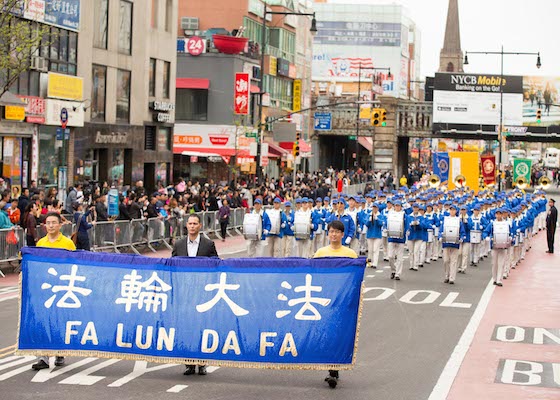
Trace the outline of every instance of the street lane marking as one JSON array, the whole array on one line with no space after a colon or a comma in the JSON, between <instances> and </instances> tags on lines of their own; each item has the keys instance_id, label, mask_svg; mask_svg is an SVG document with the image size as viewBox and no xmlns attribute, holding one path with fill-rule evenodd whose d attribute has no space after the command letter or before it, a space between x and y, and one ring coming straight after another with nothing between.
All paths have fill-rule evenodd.
<instances>
[{"instance_id":1,"label":"street lane marking","mask_svg":"<svg viewBox=\"0 0 560 400\"><path fill-rule=\"evenodd\" d=\"M13 299L17 299L19 296L19 294L15 294L17 295L14 295L6 297L0 298L0 302L2 302Z\"/></svg>"},{"instance_id":2,"label":"street lane marking","mask_svg":"<svg viewBox=\"0 0 560 400\"><path fill-rule=\"evenodd\" d=\"M166 391L166 392L171 393L178 393L182 391L183 389L188 388L188 385L176 385L174 386Z\"/></svg>"},{"instance_id":3,"label":"street lane marking","mask_svg":"<svg viewBox=\"0 0 560 400\"><path fill-rule=\"evenodd\" d=\"M377 275L368 275L365 277L372 278L373 278Z\"/></svg>"},{"instance_id":4,"label":"street lane marking","mask_svg":"<svg viewBox=\"0 0 560 400\"><path fill-rule=\"evenodd\" d=\"M0 294L16 292L19 290L19 287L15 286L9 286L11 287L6 287L0 288Z\"/></svg>"},{"instance_id":5,"label":"street lane marking","mask_svg":"<svg viewBox=\"0 0 560 400\"><path fill-rule=\"evenodd\" d=\"M459 369L470 346L473 340L478 327L487 308L494 291L493 281L490 280L469 322L441 374L428 400L445 400L458 373Z\"/></svg>"},{"instance_id":6,"label":"street lane marking","mask_svg":"<svg viewBox=\"0 0 560 400\"><path fill-rule=\"evenodd\" d=\"M377 271L375 272L377 273L383 273L383 270L379 270Z\"/></svg>"}]
</instances>

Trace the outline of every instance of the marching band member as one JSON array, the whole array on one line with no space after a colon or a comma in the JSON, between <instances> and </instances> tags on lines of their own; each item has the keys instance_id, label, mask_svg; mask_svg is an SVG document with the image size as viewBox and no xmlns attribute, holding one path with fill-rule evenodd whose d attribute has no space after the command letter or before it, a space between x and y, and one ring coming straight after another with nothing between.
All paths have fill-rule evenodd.
<instances>
[{"instance_id":1,"label":"marching band member","mask_svg":"<svg viewBox=\"0 0 560 400\"><path fill-rule=\"evenodd\" d=\"M391 279L401 280L403 265L404 249L406 242L406 233L409 229L405 213L402 208L402 203L399 201L395 201L394 206L394 210L390 210L387 215L388 245L389 260L391 268ZM393 231L393 220L400 225Z\"/></svg>"},{"instance_id":2,"label":"marching band member","mask_svg":"<svg viewBox=\"0 0 560 400\"><path fill-rule=\"evenodd\" d=\"M328 233L327 230L327 221L333 209L330 203L330 198L326 196L323 200L323 229L325 232L323 236L323 246L325 246L329 245Z\"/></svg>"},{"instance_id":3,"label":"marching band member","mask_svg":"<svg viewBox=\"0 0 560 400\"><path fill-rule=\"evenodd\" d=\"M424 263L429 264L432 262L430 261L434 259L435 244L437 243L437 236L439 236L435 234L435 229L436 219L433 212L433 206L430 202L426 206L426 212L424 217L427 221L429 227L427 231L426 249L425 254ZM437 261L437 255L436 258Z\"/></svg>"},{"instance_id":4,"label":"marching band member","mask_svg":"<svg viewBox=\"0 0 560 400\"><path fill-rule=\"evenodd\" d=\"M368 218L365 224L367 231L366 237L367 235L368 252L367 250L368 258L368 265L375 269L378 265L380 250L383 238L382 235L382 229L386 222L385 217L378 211L379 205L373 202L372 207L371 214L368 214Z\"/></svg>"},{"instance_id":5,"label":"marching band member","mask_svg":"<svg viewBox=\"0 0 560 400\"><path fill-rule=\"evenodd\" d=\"M325 215L326 211L322 208L322 198L318 197L315 201L315 206L312 210L312 219L317 225L317 229L314 234L313 245L313 252L324 246L325 228L324 224L325 220Z\"/></svg>"},{"instance_id":6,"label":"marching band member","mask_svg":"<svg viewBox=\"0 0 560 400\"><path fill-rule=\"evenodd\" d=\"M366 208L366 202L365 198L360 198L359 203L359 211L357 217L358 224L359 228L359 248L360 254L366 254L367 250L367 228L365 224L370 215L371 210Z\"/></svg>"},{"instance_id":7,"label":"marching band member","mask_svg":"<svg viewBox=\"0 0 560 400\"><path fill-rule=\"evenodd\" d=\"M420 204L419 209L420 215L424 223L421 227L422 238L420 252L420 267L423 267L426 260L426 256L428 239L428 230L431 229L431 221L425 217L426 211L425 205ZM429 260L428 263L429 265Z\"/></svg>"},{"instance_id":8,"label":"marching band member","mask_svg":"<svg viewBox=\"0 0 560 400\"><path fill-rule=\"evenodd\" d=\"M389 261L388 240L386 225L382 230L382 236L383 240L382 244L384 253L384 261ZM391 199L387 199L385 205L384 209L381 212L385 219L386 220L389 212L393 209L393 200Z\"/></svg>"},{"instance_id":9,"label":"marching band member","mask_svg":"<svg viewBox=\"0 0 560 400\"><path fill-rule=\"evenodd\" d=\"M276 197L273 202L273 208L266 211L267 214L271 222L271 227L266 239L267 243L266 250L267 248L267 256L272 257L279 258L283 256L282 240L283 236L281 225L286 223L286 217L281 208L281 202L280 198Z\"/></svg>"},{"instance_id":10,"label":"marching band member","mask_svg":"<svg viewBox=\"0 0 560 400\"><path fill-rule=\"evenodd\" d=\"M487 225L483 233L485 240L489 241L492 251L492 276L494 285L499 286L503 286L502 281L503 273L506 261L507 251L506 236L508 233L511 238L511 232L506 232L510 225L503 218L502 209L497 209L495 212L496 219Z\"/></svg>"},{"instance_id":11,"label":"marching band member","mask_svg":"<svg viewBox=\"0 0 560 400\"><path fill-rule=\"evenodd\" d=\"M443 259L445 278L444 283L454 284L456 277L461 242L465 239L466 235L463 224L460 223L460 219L457 215L457 210L456 206L449 206L449 216L444 217L443 223L443 227L440 233L442 237Z\"/></svg>"},{"instance_id":12,"label":"marching band member","mask_svg":"<svg viewBox=\"0 0 560 400\"><path fill-rule=\"evenodd\" d=\"M259 214L261 217L262 230L262 234L260 240L248 240L248 244L247 253L249 258L256 257L263 257L265 253L266 242L265 241L268 234L271 228L271 223L269 218L262 208L262 200L258 197L254 202L254 208L251 214Z\"/></svg>"},{"instance_id":13,"label":"marching band member","mask_svg":"<svg viewBox=\"0 0 560 400\"><path fill-rule=\"evenodd\" d=\"M301 218L302 221L306 221L309 225L309 236L306 238L298 238L296 233L295 252L297 257L309 258L311 255L313 235L313 231L317 229L316 225L312 222L312 213L311 209L313 202L311 199L311 208L309 205L309 199L305 197L301 201L301 210L296 212L295 218L295 222L297 218ZM298 213L303 213L305 216L298 216ZM296 223L293 225L296 226Z\"/></svg>"},{"instance_id":14,"label":"marching band member","mask_svg":"<svg viewBox=\"0 0 560 400\"><path fill-rule=\"evenodd\" d=\"M463 241L460 246L460 253L458 267L458 272L464 274L465 274L470 261L471 250L470 233L469 217L467 214L467 208L466 204L460 205L460 214L459 216L465 232L465 237Z\"/></svg>"},{"instance_id":15,"label":"marching band member","mask_svg":"<svg viewBox=\"0 0 560 400\"><path fill-rule=\"evenodd\" d=\"M424 218L420 216L418 203L412 203L412 213L407 218L407 225L409 226L408 235L409 257L410 265L409 270L419 271L417 270L423 260L420 259L423 234L423 227L425 226L425 222Z\"/></svg>"},{"instance_id":16,"label":"marching band member","mask_svg":"<svg viewBox=\"0 0 560 400\"><path fill-rule=\"evenodd\" d=\"M477 266L479 261L482 256L482 232L486 223L487 223L482 217L480 213L480 206L476 205L473 209L473 213L471 217L469 217L469 224L471 247L471 266Z\"/></svg>"},{"instance_id":17,"label":"marching band member","mask_svg":"<svg viewBox=\"0 0 560 400\"><path fill-rule=\"evenodd\" d=\"M292 205L288 200L284 205L284 209L285 221L281 224L282 238L282 257L292 257L294 253L294 218L295 212L291 209Z\"/></svg>"},{"instance_id":18,"label":"marching band member","mask_svg":"<svg viewBox=\"0 0 560 400\"><path fill-rule=\"evenodd\" d=\"M351 216L346 213L344 201L342 200L333 199L333 208L337 211L332 213L329 219L329 223L335 220L339 220L343 223L345 228L344 232L344 236L342 244L349 247L356 230L355 224Z\"/></svg>"},{"instance_id":19,"label":"marching band member","mask_svg":"<svg viewBox=\"0 0 560 400\"><path fill-rule=\"evenodd\" d=\"M355 228L355 229L351 237L350 248L358 254L359 252L359 239L358 220L357 215L359 210L356 206L357 204L356 197L351 195L348 199L348 208L345 213L352 218Z\"/></svg>"},{"instance_id":20,"label":"marching band member","mask_svg":"<svg viewBox=\"0 0 560 400\"><path fill-rule=\"evenodd\" d=\"M511 216L511 210L505 207L504 206L502 214L503 219L506 220L509 226L511 234L511 240L512 244L507 248L506 261L504 267L503 275L503 279L507 279L509 275L510 270L512 266L513 258L513 251L515 243L516 236L514 228L513 220Z\"/></svg>"}]
</instances>

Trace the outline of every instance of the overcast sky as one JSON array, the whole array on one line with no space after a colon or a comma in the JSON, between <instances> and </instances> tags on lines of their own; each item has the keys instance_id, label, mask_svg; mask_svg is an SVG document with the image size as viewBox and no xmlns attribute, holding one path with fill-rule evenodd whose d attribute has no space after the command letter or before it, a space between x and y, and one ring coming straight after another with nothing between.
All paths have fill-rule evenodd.
<instances>
[{"instance_id":1,"label":"overcast sky","mask_svg":"<svg viewBox=\"0 0 560 400\"><path fill-rule=\"evenodd\" d=\"M536 68L536 56L504 55L504 74L517 75L540 75L553 76L560 75L560 0L459 0L459 12L462 51L499 51L502 44L505 52L541 52L542 66L540 70ZM432 76L439 66L439 53L443 43L447 11L449 0L328 0L333 3L362 4L401 4L407 7L411 17L420 28L422 37L421 68L421 76ZM469 65L465 66L465 72L482 73L500 73L500 55L469 55Z\"/></svg>"}]
</instances>

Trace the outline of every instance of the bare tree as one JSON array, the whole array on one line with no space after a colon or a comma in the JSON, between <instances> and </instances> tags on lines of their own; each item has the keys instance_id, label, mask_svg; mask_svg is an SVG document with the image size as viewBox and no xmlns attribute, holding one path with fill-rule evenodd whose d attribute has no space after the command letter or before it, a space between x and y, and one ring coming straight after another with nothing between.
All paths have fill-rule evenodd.
<instances>
[{"instance_id":1,"label":"bare tree","mask_svg":"<svg viewBox=\"0 0 560 400\"><path fill-rule=\"evenodd\" d=\"M31 66L31 58L39 54L39 47L43 41L43 45L50 45L42 40L50 28L46 25L21 18L25 10L24 0L0 0L0 97L9 90L17 80L21 73L29 70Z\"/></svg>"}]
</instances>

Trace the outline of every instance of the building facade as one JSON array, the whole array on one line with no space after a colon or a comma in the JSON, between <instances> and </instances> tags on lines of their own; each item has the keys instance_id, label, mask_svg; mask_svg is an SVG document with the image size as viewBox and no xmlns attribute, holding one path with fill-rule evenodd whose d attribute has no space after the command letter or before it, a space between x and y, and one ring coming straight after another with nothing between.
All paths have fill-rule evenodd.
<instances>
[{"instance_id":1,"label":"building facade","mask_svg":"<svg viewBox=\"0 0 560 400\"><path fill-rule=\"evenodd\" d=\"M172 147L175 104L175 89L177 18L178 0L129 1L125 0L92 0L82 3L82 13L89 18L82 18L82 28L78 44L78 75L83 77L83 98L78 108L84 112L83 127L77 127L69 142L69 170L73 181L85 180L104 181L117 187L126 187L141 179L149 190L172 183Z\"/></svg>"}]
</instances>

